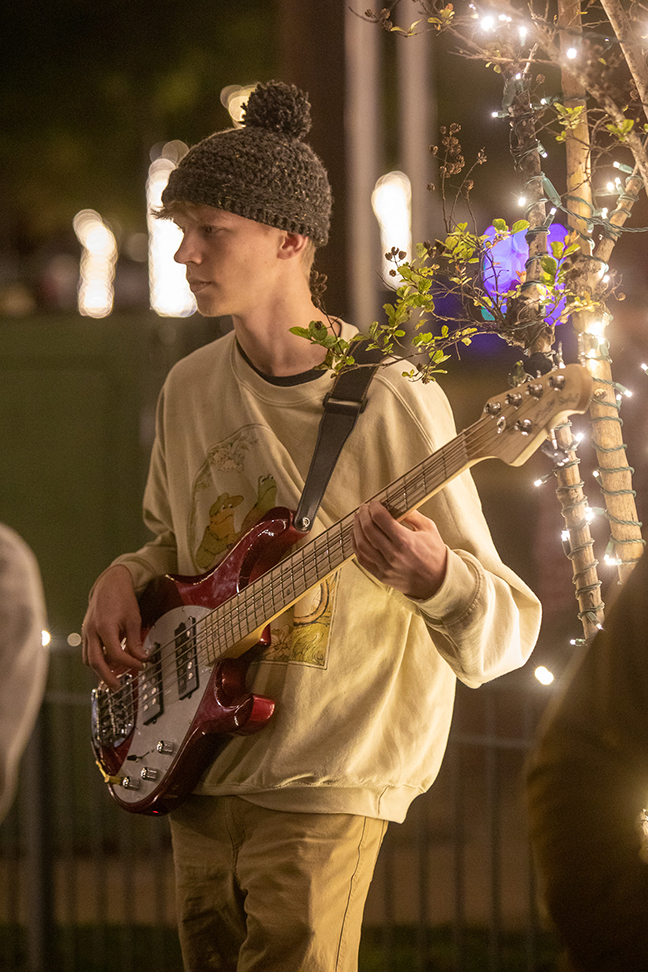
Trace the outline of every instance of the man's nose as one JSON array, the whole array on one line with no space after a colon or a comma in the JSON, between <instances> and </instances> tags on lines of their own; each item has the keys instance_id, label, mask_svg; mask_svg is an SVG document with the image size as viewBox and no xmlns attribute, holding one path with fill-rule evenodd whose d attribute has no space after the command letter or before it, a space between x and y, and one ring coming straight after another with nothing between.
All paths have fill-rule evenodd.
<instances>
[{"instance_id":1,"label":"man's nose","mask_svg":"<svg viewBox=\"0 0 648 972\"><path fill-rule=\"evenodd\" d=\"M174 255L174 261L180 264L198 263L196 248L191 243L191 241L186 234L182 240L177 250Z\"/></svg>"}]
</instances>

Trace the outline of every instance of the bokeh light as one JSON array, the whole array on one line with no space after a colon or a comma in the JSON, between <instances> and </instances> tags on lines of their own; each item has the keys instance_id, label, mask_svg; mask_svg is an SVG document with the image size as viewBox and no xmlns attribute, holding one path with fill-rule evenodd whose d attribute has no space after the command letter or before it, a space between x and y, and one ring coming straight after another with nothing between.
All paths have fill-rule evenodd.
<instances>
[{"instance_id":1,"label":"bokeh light","mask_svg":"<svg viewBox=\"0 0 648 972\"><path fill-rule=\"evenodd\" d=\"M411 184L409 178L401 171L393 171L378 179L371 197L372 206L380 227L383 262L382 273L387 284L395 290L400 284L399 276L390 276L390 270L394 269L395 264L385 258L385 254L395 248L406 253L408 259L412 259L411 206Z\"/></svg>"},{"instance_id":2,"label":"bokeh light","mask_svg":"<svg viewBox=\"0 0 648 972\"><path fill-rule=\"evenodd\" d=\"M113 233L98 213L90 209L80 211L74 218L73 227L76 235L83 248L80 264L80 276L78 290L78 307L80 314L95 318L102 318L110 314L113 306L115 265L118 257L117 244Z\"/></svg>"}]
</instances>

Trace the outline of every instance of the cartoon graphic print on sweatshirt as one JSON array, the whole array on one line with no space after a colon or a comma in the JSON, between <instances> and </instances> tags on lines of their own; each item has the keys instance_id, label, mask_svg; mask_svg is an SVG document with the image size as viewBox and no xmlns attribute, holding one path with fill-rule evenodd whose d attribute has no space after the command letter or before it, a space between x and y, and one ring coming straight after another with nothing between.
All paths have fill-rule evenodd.
<instances>
[{"instance_id":1,"label":"cartoon graphic print on sweatshirt","mask_svg":"<svg viewBox=\"0 0 648 972\"><path fill-rule=\"evenodd\" d=\"M189 527L190 540L196 571L203 573L223 560L236 543L277 504L277 482L272 474L257 467L264 451L259 445L270 431L261 426L244 426L231 436L210 448L194 482ZM271 624L271 642L263 656L265 660L282 663L297 663L315 667L326 668L330 628L335 602L337 578L333 576L316 587Z\"/></svg>"}]
</instances>

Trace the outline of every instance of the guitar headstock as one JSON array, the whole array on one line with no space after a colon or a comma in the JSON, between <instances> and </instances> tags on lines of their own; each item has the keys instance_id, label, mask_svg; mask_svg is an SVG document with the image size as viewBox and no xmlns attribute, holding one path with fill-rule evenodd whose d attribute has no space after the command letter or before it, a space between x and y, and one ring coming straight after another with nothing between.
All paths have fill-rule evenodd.
<instances>
[{"instance_id":1,"label":"guitar headstock","mask_svg":"<svg viewBox=\"0 0 648 972\"><path fill-rule=\"evenodd\" d=\"M586 412L590 402L592 391L592 378L586 369L579 365L572 364L537 379L533 379L489 399L484 406L482 418L467 430L467 448L471 459L496 457L511 465L522 465L541 444L550 430L565 421L570 414Z\"/></svg>"}]
</instances>

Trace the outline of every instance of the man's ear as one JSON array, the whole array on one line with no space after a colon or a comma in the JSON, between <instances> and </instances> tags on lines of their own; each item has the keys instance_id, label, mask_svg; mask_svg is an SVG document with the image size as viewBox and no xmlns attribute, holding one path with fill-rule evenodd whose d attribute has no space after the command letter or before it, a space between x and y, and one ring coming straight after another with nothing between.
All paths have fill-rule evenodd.
<instances>
[{"instance_id":1,"label":"man's ear","mask_svg":"<svg viewBox=\"0 0 648 972\"><path fill-rule=\"evenodd\" d=\"M278 255L280 259L288 259L301 258L309 243L309 238L301 234L285 231L281 237Z\"/></svg>"}]
</instances>

